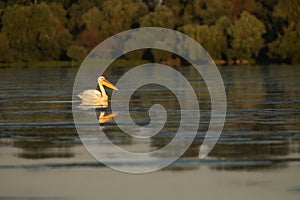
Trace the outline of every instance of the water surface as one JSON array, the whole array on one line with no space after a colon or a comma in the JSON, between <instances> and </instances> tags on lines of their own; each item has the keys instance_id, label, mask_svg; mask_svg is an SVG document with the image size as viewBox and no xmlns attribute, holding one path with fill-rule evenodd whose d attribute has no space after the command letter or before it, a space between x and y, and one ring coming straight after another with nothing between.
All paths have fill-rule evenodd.
<instances>
[{"instance_id":1,"label":"water surface","mask_svg":"<svg viewBox=\"0 0 300 200\"><path fill-rule=\"evenodd\" d=\"M219 141L208 157L202 160L198 159L199 148L209 123L210 115L210 99L204 82L192 67L181 67L175 68L184 75L195 89L201 110L201 120L198 135L193 144L179 160L159 173L177 172L181 174L188 173L197 173L207 169L212 174L225 170L229 174L236 172L240 173L246 171L280 173L285 176L286 170L300 171L300 66L231 66L219 68L225 84L227 96L227 116L223 132ZM33 170L29 173L39 173L39 169L44 170L45 174L52 174L54 170L61 170L70 169L75 170L104 168L102 164L92 158L83 147L74 126L72 115L72 90L77 68L30 68L4 68L0 70L0 174L5 172L5 176L11 172L17 173L21 170L24 177L28 177L28 169ZM107 135L112 142L125 149L138 152L159 149L170 142L177 130L180 119L180 107L174 95L166 88L156 85L146 85L135 92L130 103L131 114L136 123L142 125L149 123L148 108L154 104L161 104L166 108L168 115L167 123L162 132L152 139L145 141L135 139L123 133L116 125L113 120L101 123ZM115 67L106 72L106 77L112 82L116 82L120 76L129 69L124 67ZM288 184L288 179L286 184L282 186L285 192L299 194L299 184ZM100 110L106 113L111 113L110 108ZM297 172L294 177L300 178ZM20 192L21 196L25 194L32 195Z\"/></svg>"}]
</instances>

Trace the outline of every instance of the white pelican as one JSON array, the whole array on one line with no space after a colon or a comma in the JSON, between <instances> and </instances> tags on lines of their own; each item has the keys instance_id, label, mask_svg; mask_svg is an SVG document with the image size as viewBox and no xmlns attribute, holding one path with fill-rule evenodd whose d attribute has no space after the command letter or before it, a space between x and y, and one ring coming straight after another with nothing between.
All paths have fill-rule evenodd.
<instances>
[{"instance_id":1,"label":"white pelican","mask_svg":"<svg viewBox=\"0 0 300 200\"><path fill-rule=\"evenodd\" d=\"M81 93L77 95L82 101L82 104L85 105L102 105L106 106L108 103L108 97L105 90L103 86L107 86L109 88L116 90L118 90L118 88L110 82L103 76L100 76L98 79L98 83L100 90L101 91L97 90L90 89L86 90Z\"/></svg>"}]
</instances>

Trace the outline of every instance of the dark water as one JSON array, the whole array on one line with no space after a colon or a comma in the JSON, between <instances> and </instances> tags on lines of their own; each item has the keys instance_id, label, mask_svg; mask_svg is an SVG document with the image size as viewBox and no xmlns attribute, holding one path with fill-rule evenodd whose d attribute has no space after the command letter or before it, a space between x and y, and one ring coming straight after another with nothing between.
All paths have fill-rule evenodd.
<instances>
[{"instance_id":1,"label":"dark water","mask_svg":"<svg viewBox=\"0 0 300 200\"><path fill-rule=\"evenodd\" d=\"M185 67L177 68L189 81L196 90L201 110L201 122L199 130L199 135L193 144L179 160L164 170L191 170L196 169L204 165L216 170L248 170L286 168L291 164L300 162L300 66L231 66L219 68L225 84L228 104L226 122L220 139L215 147L208 157L202 160L197 159L200 144L202 139L201 134L207 130L210 114L210 99L205 85L199 76L192 67ZM0 69L0 169L19 168L40 168L51 167L55 168L82 167L102 167L101 163L95 161L85 162L80 159L82 152L77 150L82 145L75 129L72 114L72 90L77 68L29 68L22 69L6 68ZM172 138L178 127L180 108L175 96L165 88L154 85L150 85L140 88L133 96L130 105L132 118L138 123L146 124L150 121L146 111L151 105L159 103L167 109L168 119L162 134L152 139L150 143L150 150L158 149L167 144ZM132 138L122 133L112 121L102 123L105 128L105 132L114 143L128 149L136 143ZM121 67L115 67L106 73L106 77L114 83L128 69ZM110 112L108 107L106 112Z\"/></svg>"}]
</instances>

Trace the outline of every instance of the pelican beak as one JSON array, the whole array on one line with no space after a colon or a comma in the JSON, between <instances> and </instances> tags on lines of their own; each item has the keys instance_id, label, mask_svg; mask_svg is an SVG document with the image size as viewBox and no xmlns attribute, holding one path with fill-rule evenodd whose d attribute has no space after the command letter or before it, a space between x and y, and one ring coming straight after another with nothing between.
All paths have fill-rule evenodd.
<instances>
[{"instance_id":1,"label":"pelican beak","mask_svg":"<svg viewBox=\"0 0 300 200\"><path fill-rule=\"evenodd\" d=\"M108 87L109 88L113 89L114 90L118 90L118 88L113 84L107 80L105 79L106 80L102 80L102 84Z\"/></svg>"}]
</instances>

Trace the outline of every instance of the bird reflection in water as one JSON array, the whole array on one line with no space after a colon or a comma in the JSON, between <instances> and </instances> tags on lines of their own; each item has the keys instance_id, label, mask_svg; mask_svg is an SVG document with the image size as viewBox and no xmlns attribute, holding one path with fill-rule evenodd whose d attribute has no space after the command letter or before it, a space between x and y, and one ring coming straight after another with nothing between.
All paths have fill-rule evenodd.
<instances>
[{"instance_id":1,"label":"bird reflection in water","mask_svg":"<svg viewBox=\"0 0 300 200\"><path fill-rule=\"evenodd\" d=\"M112 122L114 117L118 114L116 113L112 113L106 114L106 111L101 110L99 114L99 116L97 112L97 117L100 124L100 125L105 123Z\"/></svg>"}]
</instances>

